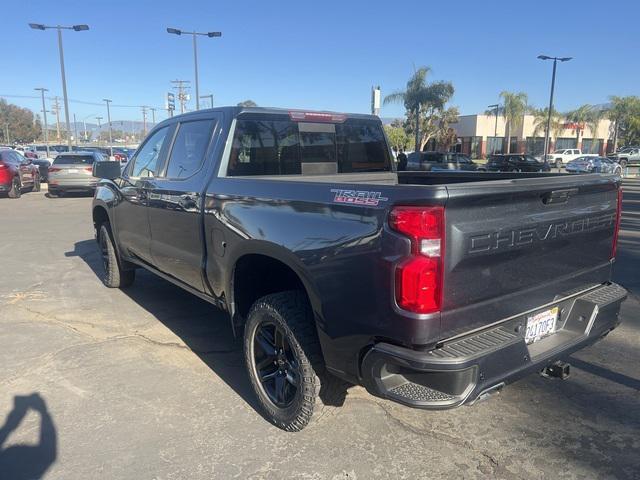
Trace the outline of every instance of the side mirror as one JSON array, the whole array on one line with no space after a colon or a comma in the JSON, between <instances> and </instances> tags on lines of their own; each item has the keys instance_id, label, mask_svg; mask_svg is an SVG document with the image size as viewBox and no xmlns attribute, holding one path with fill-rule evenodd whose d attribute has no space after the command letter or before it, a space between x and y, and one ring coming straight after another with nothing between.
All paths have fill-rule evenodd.
<instances>
[{"instance_id":1,"label":"side mirror","mask_svg":"<svg viewBox=\"0 0 640 480\"><path fill-rule=\"evenodd\" d=\"M121 177L121 166L120 162L116 161L101 161L93 163L93 168L92 175L98 178L105 179L114 180Z\"/></svg>"}]
</instances>

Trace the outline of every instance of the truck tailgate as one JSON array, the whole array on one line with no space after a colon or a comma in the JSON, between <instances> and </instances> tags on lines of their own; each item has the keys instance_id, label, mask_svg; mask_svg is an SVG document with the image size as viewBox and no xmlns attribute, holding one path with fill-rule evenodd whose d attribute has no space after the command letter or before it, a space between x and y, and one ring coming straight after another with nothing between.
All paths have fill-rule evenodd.
<instances>
[{"instance_id":1,"label":"truck tailgate","mask_svg":"<svg viewBox=\"0 0 640 480\"><path fill-rule=\"evenodd\" d=\"M619 180L612 176L582 175L478 182L447 185L449 198L446 207L446 243L441 332L443 339L494 323L553 301L566 295L607 281L610 277L612 246L615 225Z\"/></svg>"}]
</instances>

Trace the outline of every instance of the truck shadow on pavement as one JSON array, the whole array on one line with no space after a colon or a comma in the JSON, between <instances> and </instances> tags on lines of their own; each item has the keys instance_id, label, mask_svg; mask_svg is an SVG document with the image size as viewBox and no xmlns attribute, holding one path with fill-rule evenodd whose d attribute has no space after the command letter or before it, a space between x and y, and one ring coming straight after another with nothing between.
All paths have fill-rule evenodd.
<instances>
[{"instance_id":1,"label":"truck shadow on pavement","mask_svg":"<svg viewBox=\"0 0 640 480\"><path fill-rule=\"evenodd\" d=\"M229 315L203 300L187 292L165 280L143 269L137 269L136 280L132 286L121 291L151 314L180 338L189 349L193 352L249 405L261 415L265 417L252 389L245 367L241 332L236 338L233 333ZM75 243L73 251L64 253L68 257L78 256L88 265L99 279L103 275L102 265L96 241L92 239ZM346 396L346 385L342 394L327 396L321 388L320 396L326 406L343 406Z\"/></svg>"},{"instance_id":2,"label":"truck shadow on pavement","mask_svg":"<svg viewBox=\"0 0 640 480\"><path fill-rule=\"evenodd\" d=\"M0 428L0 478L9 480L35 479L42 478L48 469L54 462L57 456L57 436L55 427L44 400L37 392L27 396L15 396L13 409L6 418L5 422ZM21 444L3 447L7 439L19 426L30 410L37 412L40 417L40 427L39 440L36 445L27 445Z\"/></svg>"}]
</instances>

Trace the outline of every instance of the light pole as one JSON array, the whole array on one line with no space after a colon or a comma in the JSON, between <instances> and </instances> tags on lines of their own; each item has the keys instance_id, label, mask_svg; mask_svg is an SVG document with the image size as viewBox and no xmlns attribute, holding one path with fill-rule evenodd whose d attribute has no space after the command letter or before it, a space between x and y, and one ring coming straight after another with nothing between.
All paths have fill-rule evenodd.
<instances>
[{"instance_id":1,"label":"light pole","mask_svg":"<svg viewBox=\"0 0 640 480\"><path fill-rule=\"evenodd\" d=\"M98 122L98 145L100 145L101 141L101 120L104 118L101 116L97 116L95 117Z\"/></svg>"},{"instance_id":2,"label":"light pole","mask_svg":"<svg viewBox=\"0 0 640 480\"><path fill-rule=\"evenodd\" d=\"M50 157L49 150L48 132L47 113L45 103L45 93L48 89L40 87L33 89L41 92L42 103L42 107L44 123L44 136L46 148L46 157L48 158Z\"/></svg>"},{"instance_id":3,"label":"light pole","mask_svg":"<svg viewBox=\"0 0 640 480\"><path fill-rule=\"evenodd\" d=\"M104 99L102 100L106 103L107 111L108 129L109 135L109 139L110 155L113 156L113 148L112 129L110 113L110 103L113 101L109 99Z\"/></svg>"},{"instance_id":4,"label":"light pole","mask_svg":"<svg viewBox=\"0 0 640 480\"><path fill-rule=\"evenodd\" d=\"M572 57L552 57L544 55L540 55L536 58L543 60L553 60L552 82L551 85L550 98L548 111L548 115L545 133L544 151L543 155L544 163L547 163L547 158L549 142L550 130L551 117L553 108L553 101L555 82L557 61L564 62L568 61L572 59Z\"/></svg>"},{"instance_id":5,"label":"light pole","mask_svg":"<svg viewBox=\"0 0 640 480\"><path fill-rule=\"evenodd\" d=\"M495 114L494 140L493 143L492 154L495 154L496 148L497 130L498 114L499 104L493 104L486 107L495 109L494 116Z\"/></svg>"},{"instance_id":6,"label":"light pole","mask_svg":"<svg viewBox=\"0 0 640 480\"><path fill-rule=\"evenodd\" d=\"M200 96L200 98L205 99L205 98L209 98L210 102L210 108L213 108L213 94L210 94L206 95Z\"/></svg>"},{"instance_id":7,"label":"light pole","mask_svg":"<svg viewBox=\"0 0 640 480\"><path fill-rule=\"evenodd\" d=\"M76 146L78 146L78 137L77 126L76 115L74 112L73 116L74 124L74 138Z\"/></svg>"},{"instance_id":8,"label":"light pole","mask_svg":"<svg viewBox=\"0 0 640 480\"><path fill-rule=\"evenodd\" d=\"M57 29L58 39L58 43L62 81L64 105L65 109L65 115L67 135L68 151L72 151L71 135L67 92L64 62L64 57L62 39L62 30L84 31L89 29L88 25L84 24L69 26L48 26L41 24L30 23L29 26L33 29L40 30L53 29Z\"/></svg>"},{"instance_id":9,"label":"light pole","mask_svg":"<svg viewBox=\"0 0 640 480\"><path fill-rule=\"evenodd\" d=\"M179 35L186 34L191 34L193 38L193 50L194 54L195 74L195 86L196 90L195 94L196 98L196 110L199 110L199 99L200 101L199 92L198 68L197 51L197 44L196 39L197 35L206 36L211 38L214 37L221 37L223 32L195 32L197 31L189 32L183 32L182 30L174 28L166 28L167 32L171 34Z\"/></svg>"}]
</instances>

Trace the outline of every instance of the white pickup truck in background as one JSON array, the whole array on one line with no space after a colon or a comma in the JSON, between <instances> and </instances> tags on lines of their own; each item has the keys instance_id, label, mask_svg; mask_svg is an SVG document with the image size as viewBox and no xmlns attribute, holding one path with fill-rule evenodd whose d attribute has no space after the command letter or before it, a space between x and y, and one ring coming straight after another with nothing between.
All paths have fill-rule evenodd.
<instances>
[{"instance_id":1,"label":"white pickup truck in background","mask_svg":"<svg viewBox=\"0 0 640 480\"><path fill-rule=\"evenodd\" d=\"M553 165L557 168L561 168L565 164L570 161L580 157L596 157L599 155L593 154L585 154L579 149L559 149L547 155L546 159L549 164Z\"/></svg>"},{"instance_id":2,"label":"white pickup truck in background","mask_svg":"<svg viewBox=\"0 0 640 480\"><path fill-rule=\"evenodd\" d=\"M626 147L617 152L613 154L608 155L608 158L614 161L620 165L623 169L628 165L635 165L640 164L640 148L636 147Z\"/></svg>"}]
</instances>

